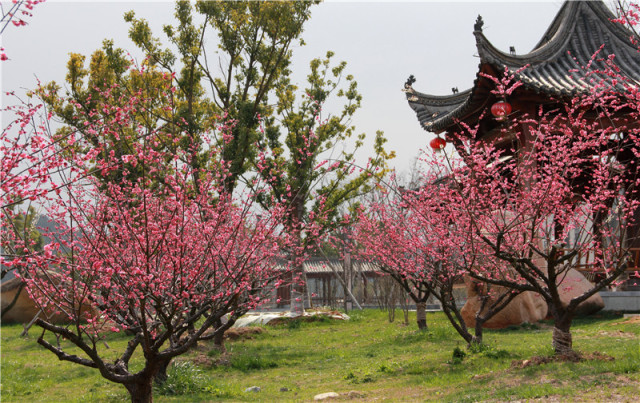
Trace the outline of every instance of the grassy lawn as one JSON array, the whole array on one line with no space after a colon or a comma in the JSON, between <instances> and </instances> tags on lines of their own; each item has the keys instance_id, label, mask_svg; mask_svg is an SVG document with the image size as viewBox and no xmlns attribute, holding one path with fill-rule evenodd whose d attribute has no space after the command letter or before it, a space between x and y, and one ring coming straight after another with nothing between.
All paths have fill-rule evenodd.
<instances>
[{"instance_id":1,"label":"grassy lawn","mask_svg":"<svg viewBox=\"0 0 640 403\"><path fill-rule=\"evenodd\" d=\"M561 401L637 401L640 384L640 320L605 314L576 320L573 328L574 348L592 358L579 362L551 362L528 366L522 362L536 356L547 357L551 355L551 326L546 322L498 331L487 330L484 337L489 348L475 352L467 351L462 340L454 331L441 313L428 313L429 332L419 332L413 322L407 327L398 322L388 323L386 313L375 310L351 312L352 320L344 322L324 320L307 323L296 322L264 327L262 333L227 343L228 354L222 357L207 344L202 344L188 355L179 358L170 372L170 379L165 388L154 392L154 400L160 402L239 401L310 401L317 393L338 392L343 400L368 401L386 399L392 401L504 401L530 399ZM34 327L27 338L20 338L21 325L3 325L1 329L1 398L3 402L91 402L128 401L124 387L103 380L95 370L60 361L52 354L37 345L38 329ZM113 335L107 340L114 358L128 340L125 335ZM465 352L464 357L453 358L455 348ZM261 392L244 392L251 386L260 386Z\"/></svg>"}]
</instances>

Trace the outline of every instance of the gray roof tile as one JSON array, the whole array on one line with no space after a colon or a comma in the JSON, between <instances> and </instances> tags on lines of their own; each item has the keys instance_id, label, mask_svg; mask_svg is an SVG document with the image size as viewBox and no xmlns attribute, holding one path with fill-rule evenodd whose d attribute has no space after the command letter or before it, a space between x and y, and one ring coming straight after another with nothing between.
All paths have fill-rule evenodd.
<instances>
[{"instance_id":1,"label":"gray roof tile","mask_svg":"<svg viewBox=\"0 0 640 403\"><path fill-rule=\"evenodd\" d=\"M592 77L596 82L607 77L595 73L586 80L579 66L586 66L591 60L594 54L605 44L598 58L605 58L612 54L616 55L614 61L631 83L636 84L640 83L640 52L630 41L631 32L619 24L610 21L615 17L602 1L566 1L540 41L531 52L521 55L514 55L500 51L493 46L482 33L481 24L476 26L474 33L481 62L472 88L454 95L436 96L422 93L415 90L410 85L405 87L406 96L410 106L415 112L421 125L425 130L439 133L449 129L461 118L487 107L490 95L487 89L487 79L480 74L486 65L499 73L506 68L513 72L527 65L529 66L516 75L526 89L553 97L563 97L589 90ZM603 62L597 61L592 64L597 69L604 66Z\"/></svg>"}]
</instances>

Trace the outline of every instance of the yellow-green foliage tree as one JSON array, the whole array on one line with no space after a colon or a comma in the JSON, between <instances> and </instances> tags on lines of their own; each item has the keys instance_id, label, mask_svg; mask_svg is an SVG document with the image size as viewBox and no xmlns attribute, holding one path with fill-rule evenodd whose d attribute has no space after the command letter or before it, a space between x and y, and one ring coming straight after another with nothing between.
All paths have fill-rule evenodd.
<instances>
[{"instance_id":1,"label":"yellow-green foliage tree","mask_svg":"<svg viewBox=\"0 0 640 403\"><path fill-rule=\"evenodd\" d=\"M384 170L386 160L392 156L382 148L385 141L382 133L376 133L373 154L363 171L355 172L353 163L355 151L364 145L365 134L356 135L350 120L362 102L354 77L344 74L346 63L332 65L330 51L325 59L312 60L305 96L300 103L298 87L291 83L291 61L293 44L304 44L301 34L315 2L196 2L178 1L175 8L176 24L164 26L165 42L155 36L148 22L131 11L124 15L130 26L129 36L145 56L139 67L133 70L126 52L108 41L87 60L83 55L72 54L68 64L65 93L56 82L46 84L38 91L50 108L66 125L57 134L59 140L73 152L83 153L83 143L98 141L101 128L90 120L107 121L118 129L109 141L114 145L104 150L122 158L122 166L104 180L111 181L141 176L141 166L132 166L125 157L131 153L133 143L144 141L152 134L159 140L149 146L165 150L180 149L190 152L189 163L197 170L212 164L224 163L229 171L223 183L227 192L233 192L241 180L250 187L253 180L278 173L280 180L271 184L271 197L290 204L289 229L299 232L303 222L317 229L297 234L304 247L314 244L329 229L338 226L337 212L342 205L366 191ZM322 106L332 94L343 102L341 110L326 120L322 117ZM122 109L135 110L135 128L128 122L119 126L118 114ZM210 144L222 145L218 161L212 161L207 149ZM342 150L332 154L333 161L317 166L332 150ZM154 179L161 185L163 170L158 170ZM162 133L170 133L174 141L162 141ZM132 109L131 98L139 103ZM113 102L112 98L122 101L121 105ZM268 207L269 202L266 198L261 202Z\"/></svg>"}]
</instances>

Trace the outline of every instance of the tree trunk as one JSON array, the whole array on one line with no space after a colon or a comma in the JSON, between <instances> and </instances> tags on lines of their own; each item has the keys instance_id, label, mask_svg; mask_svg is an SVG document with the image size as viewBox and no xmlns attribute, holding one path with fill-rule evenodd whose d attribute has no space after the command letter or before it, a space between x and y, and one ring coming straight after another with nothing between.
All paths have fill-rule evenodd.
<instances>
[{"instance_id":1,"label":"tree trunk","mask_svg":"<svg viewBox=\"0 0 640 403\"><path fill-rule=\"evenodd\" d=\"M559 298L553 299L555 300L547 301L549 310L554 321L554 325L552 339L552 344L555 355L571 355L575 354L572 348L572 337L570 330L575 310L576 309L570 310L562 306Z\"/></svg>"},{"instance_id":2,"label":"tree trunk","mask_svg":"<svg viewBox=\"0 0 640 403\"><path fill-rule=\"evenodd\" d=\"M475 320L475 333L473 338L471 342L471 344L475 344L480 345L483 343L483 331L484 319L479 316L481 315L476 315Z\"/></svg>"},{"instance_id":3,"label":"tree trunk","mask_svg":"<svg viewBox=\"0 0 640 403\"><path fill-rule=\"evenodd\" d=\"M220 332L215 334L213 340L214 344L214 348L221 352L226 352L226 349L224 345L224 330Z\"/></svg>"},{"instance_id":4,"label":"tree trunk","mask_svg":"<svg viewBox=\"0 0 640 403\"><path fill-rule=\"evenodd\" d=\"M297 315L304 315L304 288L303 279L304 269L301 262L299 266L294 269L293 276L293 281L291 285L291 292L290 311Z\"/></svg>"},{"instance_id":5,"label":"tree trunk","mask_svg":"<svg viewBox=\"0 0 640 403\"><path fill-rule=\"evenodd\" d=\"M297 315L304 315L304 302L305 298L304 294L305 288L304 280L305 276L304 271L304 257L302 233L302 219L304 208L304 202L301 198L301 192L291 191L295 195L289 207L288 216L288 231L293 239L293 245L294 250L292 256L294 264L292 275L290 311Z\"/></svg>"},{"instance_id":6,"label":"tree trunk","mask_svg":"<svg viewBox=\"0 0 640 403\"><path fill-rule=\"evenodd\" d=\"M167 370L171 362L172 361L168 360L166 362L162 363L159 367L158 371L154 377L154 383L159 386L165 383L168 378Z\"/></svg>"},{"instance_id":7,"label":"tree trunk","mask_svg":"<svg viewBox=\"0 0 640 403\"><path fill-rule=\"evenodd\" d=\"M229 329L236 323L237 319L236 315L230 315L226 323L223 324L221 320L215 327L216 328L216 332L213 339L214 343L214 347L222 353L226 352L226 349L224 345L224 338L225 332Z\"/></svg>"},{"instance_id":8,"label":"tree trunk","mask_svg":"<svg viewBox=\"0 0 640 403\"><path fill-rule=\"evenodd\" d=\"M569 355L574 354L572 347L572 336L570 332L571 320L563 319L554 321L553 335L552 339L552 343L554 350L555 355Z\"/></svg>"},{"instance_id":9,"label":"tree trunk","mask_svg":"<svg viewBox=\"0 0 640 403\"><path fill-rule=\"evenodd\" d=\"M424 330L424 331L428 330L428 328L426 318L426 302L417 302L416 305L416 313L417 323L419 330Z\"/></svg>"},{"instance_id":10,"label":"tree trunk","mask_svg":"<svg viewBox=\"0 0 640 403\"><path fill-rule=\"evenodd\" d=\"M138 382L129 383L124 385L130 395L132 403L150 403L153 401L152 392L152 377L145 377L145 378L138 380Z\"/></svg>"}]
</instances>

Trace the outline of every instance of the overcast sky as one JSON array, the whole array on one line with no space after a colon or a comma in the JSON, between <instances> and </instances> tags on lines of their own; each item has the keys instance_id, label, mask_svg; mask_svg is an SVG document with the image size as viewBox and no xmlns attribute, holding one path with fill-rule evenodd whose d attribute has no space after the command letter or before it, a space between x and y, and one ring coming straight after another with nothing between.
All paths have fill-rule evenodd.
<instances>
[{"instance_id":1,"label":"overcast sky","mask_svg":"<svg viewBox=\"0 0 640 403\"><path fill-rule=\"evenodd\" d=\"M383 130L389 140L389 149L395 150L398 156L392 164L400 171L408 170L414 157L434 136L421 128L402 91L403 84L411 73L416 77L415 89L421 92L443 95L451 93L451 87L458 87L461 92L473 85L478 65L472 27L479 13L485 21L483 30L487 38L501 50L507 51L510 46L515 46L517 53L527 53L538 42L563 4L560 0L539 2L351 2L329 1L315 7L302 35L307 45L294 48L294 81L303 84L311 58L323 56L329 49L336 53L335 60L346 60L348 73L353 74L364 97L363 106L354 120L358 131L373 135L376 130ZM69 52L75 52L89 55L101 46L103 39L113 39L116 45L139 55L127 36L128 26L123 20L123 12L134 9L137 16L148 20L157 36L162 37L161 26L173 22L173 3L164 1L114 2L66 2L50 0L36 7L27 27L8 27L2 37L2 44L10 60L1 63L3 100L6 106L5 91L34 87L37 80L63 82Z\"/></svg>"}]
</instances>

